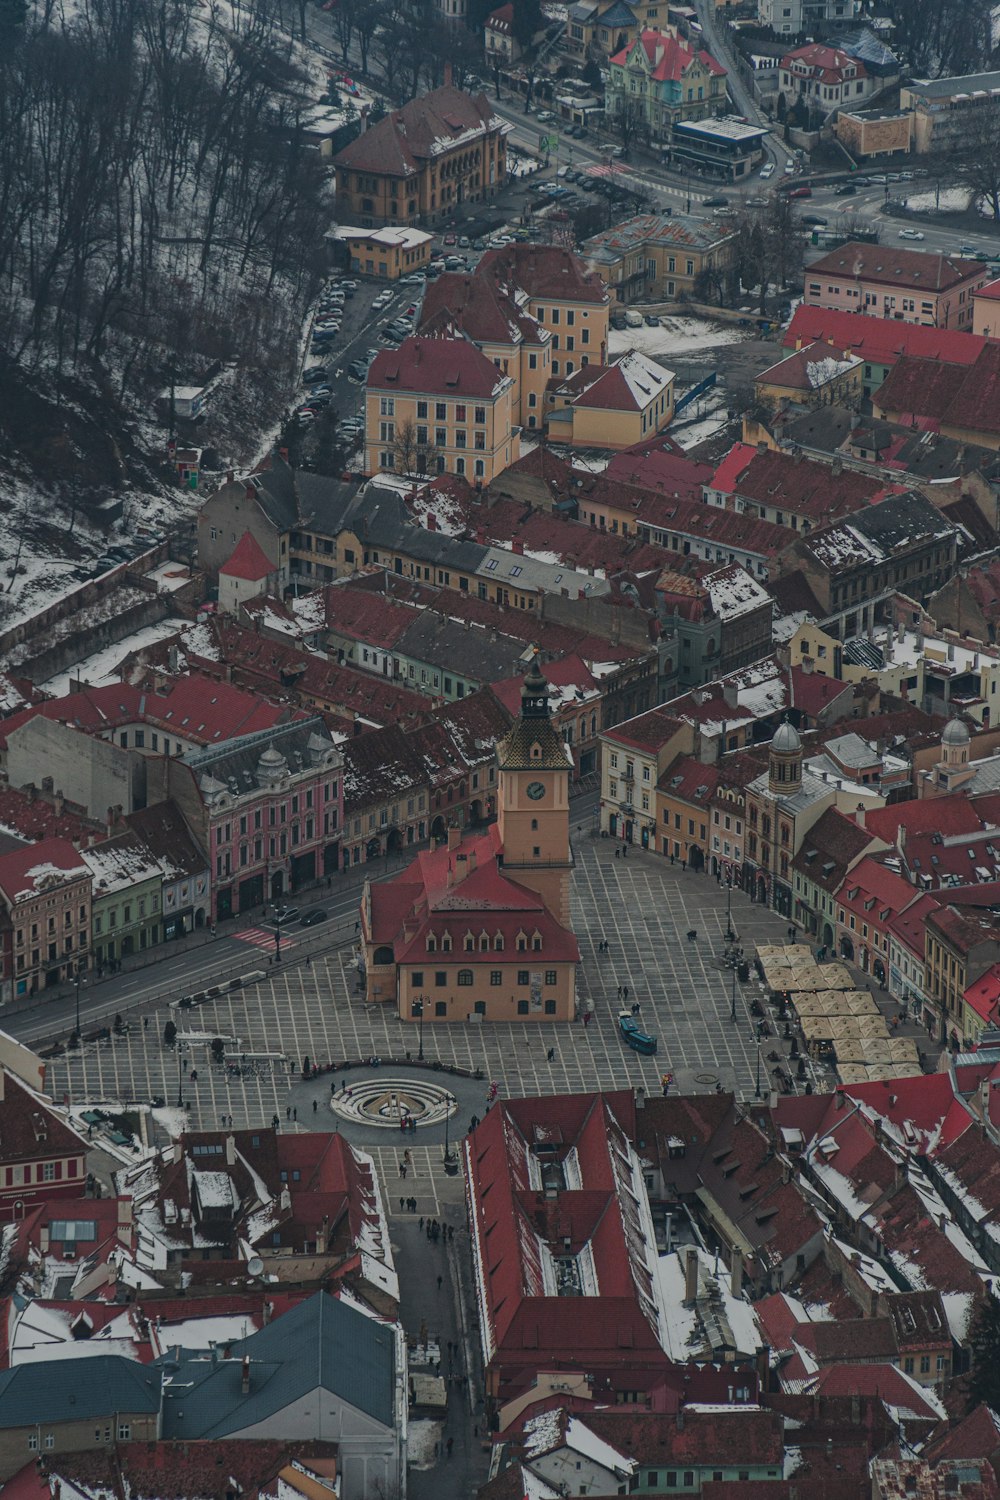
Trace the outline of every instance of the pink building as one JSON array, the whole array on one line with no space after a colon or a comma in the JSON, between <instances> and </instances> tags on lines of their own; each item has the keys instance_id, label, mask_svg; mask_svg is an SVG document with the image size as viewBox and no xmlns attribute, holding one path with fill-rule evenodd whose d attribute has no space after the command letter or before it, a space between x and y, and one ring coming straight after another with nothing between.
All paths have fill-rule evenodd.
<instances>
[{"instance_id":1,"label":"pink building","mask_svg":"<svg viewBox=\"0 0 1000 1500\"><path fill-rule=\"evenodd\" d=\"M990 276L986 266L975 259L851 241L806 267L804 304L858 313L874 317L972 333L974 322L974 298Z\"/></svg>"},{"instance_id":2,"label":"pink building","mask_svg":"<svg viewBox=\"0 0 1000 1500\"><path fill-rule=\"evenodd\" d=\"M314 717L240 738L166 762L170 793L208 858L212 915L220 920L284 897L321 876L337 872L343 816L343 758L321 718Z\"/></svg>"},{"instance_id":3,"label":"pink building","mask_svg":"<svg viewBox=\"0 0 1000 1500\"><path fill-rule=\"evenodd\" d=\"M92 874L77 849L67 838L46 838L0 856L0 949L3 975L0 996L4 1002L25 996L72 978L89 967Z\"/></svg>"}]
</instances>

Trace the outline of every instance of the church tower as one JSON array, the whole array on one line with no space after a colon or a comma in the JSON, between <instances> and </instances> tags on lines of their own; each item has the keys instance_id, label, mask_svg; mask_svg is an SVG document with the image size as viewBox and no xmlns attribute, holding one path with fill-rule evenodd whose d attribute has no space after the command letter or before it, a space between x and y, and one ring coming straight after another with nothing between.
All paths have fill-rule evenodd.
<instances>
[{"instance_id":1,"label":"church tower","mask_svg":"<svg viewBox=\"0 0 1000 1500\"><path fill-rule=\"evenodd\" d=\"M537 653L522 686L520 716L497 747L499 774L497 829L504 870L514 880L538 892L554 917L567 928L570 924L569 880L572 863L569 834L569 784L571 763L567 749L550 720L548 701L548 684L539 667Z\"/></svg>"},{"instance_id":2,"label":"church tower","mask_svg":"<svg viewBox=\"0 0 1000 1500\"><path fill-rule=\"evenodd\" d=\"M786 718L776 731L770 744L768 779L769 791L778 796L794 796L801 788L803 753L801 741L798 733Z\"/></svg>"}]
</instances>

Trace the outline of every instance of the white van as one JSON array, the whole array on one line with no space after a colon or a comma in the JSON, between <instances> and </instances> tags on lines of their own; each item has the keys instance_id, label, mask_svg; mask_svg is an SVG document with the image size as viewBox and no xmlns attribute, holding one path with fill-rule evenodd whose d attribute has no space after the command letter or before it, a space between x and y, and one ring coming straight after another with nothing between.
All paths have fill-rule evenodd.
<instances>
[{"instance_id":1,"label":"white van","mask_svg":"<svg viewBox=\"0 0 1000 1500\"><path fill-rule=\"evenodd\" d=\"M643 317L639 312L632 310L627 310L625 314L626 325L631 328L643 327Z\"/></svg>"}]
</instances>

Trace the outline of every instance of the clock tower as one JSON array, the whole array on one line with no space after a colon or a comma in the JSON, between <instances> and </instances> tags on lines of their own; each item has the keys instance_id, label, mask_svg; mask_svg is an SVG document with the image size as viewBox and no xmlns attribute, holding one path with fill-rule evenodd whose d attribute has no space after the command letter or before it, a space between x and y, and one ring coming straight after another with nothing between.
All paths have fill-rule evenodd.
<instances>
[{"instance_id":1,"label":"clock tower","mask_svg":"<svg viewBox=\"0 0 1000 1500\"><path fill-rule=\"evenodd\" d=\"M504 870L514 880L538 892L554 917L564 926L569 927L569 877L572 864L569 835L569 782L571 762L567 748L559 737L549 715L548 684L538 665L537 653L522 686L520 716L497 747L499 774L497 830Z\"/></svg>"}]
</instances>

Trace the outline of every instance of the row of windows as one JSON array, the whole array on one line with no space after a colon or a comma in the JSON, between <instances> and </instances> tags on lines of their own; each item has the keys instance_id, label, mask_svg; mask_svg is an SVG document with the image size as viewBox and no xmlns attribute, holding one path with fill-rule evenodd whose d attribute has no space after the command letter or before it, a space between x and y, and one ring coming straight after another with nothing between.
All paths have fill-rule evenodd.
<instances>
[{"instance_id":1,"label":"row of windows","mask_svg":"<svg viewBox=\"0 0 1000 1500\"><path fill-rule=\"evenodd\" d=\"M471 987L474 982L474 971L470 969L462 969L457 972L457 983L459 987ZM433 981L435 988L447 988L450 982L448 971L435 971ZM490 987L500 987L504 981L504 970L491 970L490 975ZM516 982L519 987L527 987L531 982L531 975L529 970L518 970ZM425 975L423 971L414 971L411 975L411 985L415 988L421 988L425 982ZM557 970L545 970L544 975L544 985L553 986L558 982Z\"/></svg>"}]
</instances>

